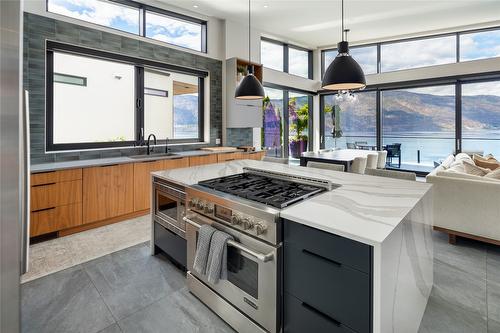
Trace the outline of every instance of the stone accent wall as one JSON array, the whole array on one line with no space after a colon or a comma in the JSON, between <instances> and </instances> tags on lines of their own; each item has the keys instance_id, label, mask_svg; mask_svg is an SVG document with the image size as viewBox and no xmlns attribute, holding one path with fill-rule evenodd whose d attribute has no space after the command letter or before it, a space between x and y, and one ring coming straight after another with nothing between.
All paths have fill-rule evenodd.
<instances>
[{"instance_id":1,"label":"stone accent wall","mask_svg":"<svg viewBox=\"0 0 500 333\"><path fill-rule=\"evenodd\" d=\"M145 148L110 149L49 153L45 153L45 74L46 40L54 41L111 52L123 54L129 56L208 71L210 75L210 117L209 121L210 131L210 145L215 145L215 140L222 137L222 65L221 61L155 44L140 39L127 37L107 32L57 20L29 13L24 13L24 63L23 70L24 88L30 92L30 116L31 164L37 164L47 162L124 156L137 154ZM174 146L172 150L190 150L201 146L200 144Z\"/></svg>"}]
</instances>

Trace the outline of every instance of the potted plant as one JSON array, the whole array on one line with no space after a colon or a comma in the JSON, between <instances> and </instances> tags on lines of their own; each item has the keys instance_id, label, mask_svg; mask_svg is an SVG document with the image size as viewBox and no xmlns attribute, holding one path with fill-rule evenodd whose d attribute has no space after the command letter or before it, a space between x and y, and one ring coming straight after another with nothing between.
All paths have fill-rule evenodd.
<instances>
[{"instance_id":1,"label":"potted plant","mask_svg":"<svg viewBox=\"0 0 500 333\"><path fill-rule=\"evenodd\" d=\"M300 158L302 152L306 152L308 145L308 134L303 132L308 128L309 119L309 115L308 104L305 104L299 108L297 108L297 102L296 98L291 98L288 105L290 128L290 132L295 134L290 136L289 140L289 144L290 154L293 158Z\"/></svg>"},{"instance_id":2,"label":"potted plant","mask_svg":"<svg viewBox=\"0 0 500 333\"><path fill-rule=\"evenodd\" d=\"M237 82L240 82L243 77L247 75L247 67L243 65L237 65Z\"/></svg>"}]
</instances>

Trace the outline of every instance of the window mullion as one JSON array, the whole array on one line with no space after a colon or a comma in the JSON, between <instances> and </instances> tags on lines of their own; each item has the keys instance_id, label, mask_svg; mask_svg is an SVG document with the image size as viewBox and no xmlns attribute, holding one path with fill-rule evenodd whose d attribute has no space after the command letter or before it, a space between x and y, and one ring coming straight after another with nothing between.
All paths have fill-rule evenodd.
<instances>
[{"instance_id":1,"label":"window mullion","mask_svg":"<svg viewBox=\"0 0 500 333\"><path fill-rule=\"evenodd\" d=\"M136 145L144 145L144 67L135 66L135 82L136 92L135 105L136 111L135 115L136 137Z\"/></svg>"}]
</instances>

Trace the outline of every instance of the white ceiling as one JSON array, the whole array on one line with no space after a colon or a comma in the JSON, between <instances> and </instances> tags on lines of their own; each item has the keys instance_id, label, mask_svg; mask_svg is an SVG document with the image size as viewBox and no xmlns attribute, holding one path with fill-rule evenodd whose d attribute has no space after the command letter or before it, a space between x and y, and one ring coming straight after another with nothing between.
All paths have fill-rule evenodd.
<instances>
[{"instance_id":1,"label":"white ceiling","mask_svg":"<svg viewBox=\"0 0 500 333\"><path fill-rule=\"evenodd\" d=\"M487 25L500 24L500 0L386 0L382 1L372 0L345 0L346 28L352 29L349 35L350 42L362 42L387 39L393 37L400 37L461 26ZM252 0L252 25L266 32L271 36L275 35L300 44L313 48L337 44L340 37L340 0ZM160 0L166 3L206 15L246 23L248 18L248 0Z\"/></svg>"}]
</instances>

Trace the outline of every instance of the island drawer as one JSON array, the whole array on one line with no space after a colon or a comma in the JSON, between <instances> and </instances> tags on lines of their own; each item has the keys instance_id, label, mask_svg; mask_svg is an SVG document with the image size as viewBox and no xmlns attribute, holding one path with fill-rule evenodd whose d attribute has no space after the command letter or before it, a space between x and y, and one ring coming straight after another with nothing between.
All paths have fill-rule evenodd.
<instances>
[{"instance_id":1,"label":"island drawer","mask_svg":"<svg viewBox=\"0 0 500 333\"><path fill-rule=\"evenodd\" d=\"M355 331L338 322L338 321L319 311L313 307L289 294L285 293L284 317L288 319L285 321L284 330L285 333L296 333L311 332L320 333L324 332L333 333L355 333Z\"/></svg>"},{"instance_id":2,"label":"island drawer","mask_svg":"<svg viewBox=\"0 0 500 333\"><path fill-rule=\"evenodd\" d=\"M284 250L284 288L286 292L294 296L318 311L359 332L370 332L371 322L371 280L370 275L345 265L333 261L321 255L302 247L297 247L291 243L285 243Z\"/></svg>"},{"instance_id":3,"label":"island drawer","mask_svg":"<svg viewBox=\"0 0 500 333\"><path fill-rule=\"evenodd\" d=\"M311 251L340 264L349 266L366 273L370 273L371 269L371 246L354 241L349 239L325 232L297 223L291 221L285 220L284 227L284 238L285 242L294 244L294 246Z\"/></svg>"}]
</instances>

